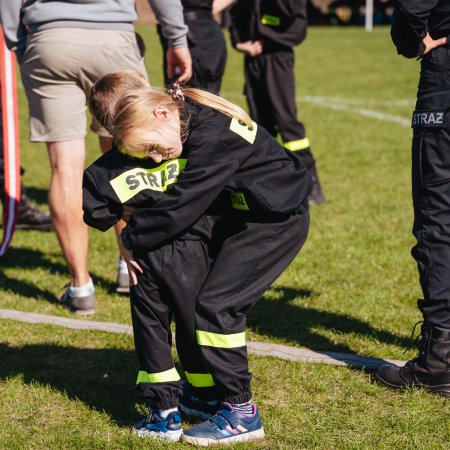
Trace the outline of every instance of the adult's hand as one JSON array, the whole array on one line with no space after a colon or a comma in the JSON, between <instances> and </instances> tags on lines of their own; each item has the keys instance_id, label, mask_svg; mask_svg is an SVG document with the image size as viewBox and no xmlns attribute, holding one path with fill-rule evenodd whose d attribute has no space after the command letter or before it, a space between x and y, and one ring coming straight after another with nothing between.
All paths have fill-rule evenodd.
<instances>
[{"instance_id":1,"label":"adult's hand","mask_svg":"<svg viewBox=\"0 0 450 450\"><path fill-rule=\"evenodd\" d=\"M169 80L177 76L177 81L180 83L185 83L191 79L192 75L192 60L190 52L188 47L180 47L176 48L168 48L166 53L167 67L167 75Z\"/></svg>"},{"instance_id":2,"label":"adult's hand","mask_svg":"<svg viewBox=\"0 0 450 450\"><path fill-rule=\"evenodd\" d=\"M120 235L117 237L119 250L121 256L127 265L131 283L134 286L138 284L136 270L143 274L143 270L140 266L134 259L134 257L131 251L124 247L122 240Z\"/></svg>"},{"instance_id":3,"label":"adult's hand","mask_svg":"<svg viewBox=\"0 0 450 450\"><path fill-rule=\"evenodd\" d=\"M425 37L423 38L423 42L425 46L425 50L422 54L422 56L426 55L427 54L431 51L436 48L447 44L447 37L440 38L435 40L427 33Z\"/></svg>"}]
</instances>

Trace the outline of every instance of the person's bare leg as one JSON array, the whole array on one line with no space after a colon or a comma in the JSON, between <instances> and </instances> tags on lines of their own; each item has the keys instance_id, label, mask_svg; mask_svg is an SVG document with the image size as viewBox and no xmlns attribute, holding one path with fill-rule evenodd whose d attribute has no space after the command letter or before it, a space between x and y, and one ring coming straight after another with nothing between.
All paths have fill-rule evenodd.
<instances>
[{"instance_id":1,"label":"person's bare leg","mask_svg":"<svg viewBox=\"0 0 450 450\"><path fill-rule=\"evenodd\" d=\"M47 144L52 173L49 191L49 205L55 230L65 259L67 263L70 276L70 283L72 287L78 287L86 285L90 279L87 262L88 248L88 229L82 218L82 180L85 158L85 146L84 139L63 142L51 142Z\"/></svg>"}]
</instances>

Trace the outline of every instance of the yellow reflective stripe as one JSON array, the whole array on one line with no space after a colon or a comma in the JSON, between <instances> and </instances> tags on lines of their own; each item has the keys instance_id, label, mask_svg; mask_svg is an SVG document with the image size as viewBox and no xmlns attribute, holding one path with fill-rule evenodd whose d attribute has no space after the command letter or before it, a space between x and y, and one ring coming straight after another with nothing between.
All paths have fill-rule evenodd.
<instances>
[{"instance_id":1,"label":"yellow reflective stripe","mask_svg":"<svg viewBox=\"0 0 450 450\"><path fill-rule=\"evenodd\" d=\"M310 143L309 139L305 137L305 138L297 140L286 142L284 143L284 147L289 150L292 151L302 150L306 149L310 147Z\"/></svg>"},{"instance_id":2,"label":"yellow reflective stripe","mask_svg":"<svg viewBox=\"0 0 450 450\"><path fill-rule=\"evenodd\" d=\"M208 373L200 374L185 372L187 379L192 386L200 388L203 387L210 387L215 385L212 375Z\"/></svg>"},{"instance_id":3,"label":"yellow reflective stripe","mask_svg":"<svg viewBox=\"0 0 450 450\"><path fill-rule=\"evenodd\" d=\"M267 15L263 15L261 21L261 22L263 25L274 26L279 26L281 23L281 18L277 16Z\"/></svg>"},{"instance_id":4,"label":"yellow reflective stripe","mask_svg":"<svg viewBox=\"0 0 450 450\"><path fill-rule=\"evenodd\" d=\"M249 210L248 204L247 203L243 192L232 192L231 195L231 200L232 206L234 209L243 210Z\"/></svg>"},{"instance_id":5,"label":"yellow reflective stripe","mask_svg":"<svg viewBox=\"0 0 450 450\"><path fill-rule=\"evenodd\" d=\"M166 191L167 187L176 182L178 176L185 167L187 163L187 159L177 158L166 162L153 169L135 168L127 171L110 181L111 185L119 199L123 203L127 201L145 189L149 189L160 192Z\"/></svg>"},{"instance_id":6,"label":"yellow reflective stripe","mask_svg":"<svg viewBox=\"0 0 450 450\"><path fill-rule=\"evenodd\" d=\"M242 347L246 345L245 332L238 333L234 334L228 334L228 335L196 330L197 342L199 345L206 346L221 348L233 348Z\"/></svg>"},{"instance_id":7,"label":"yellow reflective stripe","mask_svg":"<svg viewBox=\"0 0 450 450\"><path fill-rule=\"evenodd\" d=\"M175 367L164 372L154 373L148 373L144 371L139 371L137 379L136 384L143 382L150 383L157 383L166 382L179 381L180 377Z\"/></svg>"}]
</instances>

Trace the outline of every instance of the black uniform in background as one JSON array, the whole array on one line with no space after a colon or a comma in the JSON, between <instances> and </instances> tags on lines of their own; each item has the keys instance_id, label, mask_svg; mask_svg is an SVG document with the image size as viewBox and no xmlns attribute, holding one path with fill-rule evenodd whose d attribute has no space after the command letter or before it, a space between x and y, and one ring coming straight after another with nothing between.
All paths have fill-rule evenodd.
<instances>
[{"instance_id":1,"label":"black uniform in background","mask_svg":"<svg viewBox=\"0 0 450 450\"><path fill-rule=\"evenodd\" d=\"M184 231L186 226L206 213L219 214L221 218L214 228L210 245L214 263L198 296L196 316L196 331L204 361L220 394L220 400L237 404L251 399L250 381L245 336L246 314L260 298L263 293L296 256L306 239L309 227L309 215L307 199L313 181L297 154L287 151L262 128L255 123L249 128L244 124L206 106L194 105L186 101L183 116L189 117L185 147L189 149L189 162L177 182L166 196L155 203L152 208L137 210L121 233L125 246L130 249L152 248ZM197 395L202 396L198 389Z\"/></svg>"},{"instance_id":2,"label":"black uniform in background","mask_svg":"<svg viewBox=\"0 0 450 450\"><path fill-rule=\"evenodd\" d=\"M413 135L412 152L412 189L414 209L414 221L413 232L417 242L411 253L417 262L424 299L418 301L418 306L424 317L419 356L402 368L382 366L376 376L380 382L391 387L422 386L436 393L450 397L450 111L450 44L432 50L421 59L421 72L417 95L417 101L412 120ZM421 56L425 49L423 39L428 32L433 39L450 36L450 2L445 0L437 1L403 0L397 2L391 34L399 54L411 58Z\"/></svg>"},{"instance_id":3,"label":"black uniform in background","mask_svg":"<svg viewBox=\"0 0 450 450\"><path fill-rule=\"evenodd\" d=\"M315 162L303 123L298 120L296 104L293 47L305 40L307 28L306 0L240 0L230 8L231 23L230 30L233 46L240 42L263 40L263 53L255 57L245 55L245 92L250 112L255 121L267 129L272 136L280 134L285 147L291 151L297 152L313 177L315 184L309 199L311 203L321 203L325 200L318 177Z\"/></svg>"},{"instance_id":4,"label":"black uniform in background","mask_svg":"<svg viewBox=\"0 0 450 450\"><path fill-rule=\"evenodd\" d=\"M181 389L180 376L175 368L171 353L172 339L170 328L171 319L175 318L177 338L176 343L179 358L188 378L195 385L197 380L210 377L203 364L196 340L195 329L195 306L197 295L209 271L209 260L206 244L210 237L211 231L205 216L199 216L198 220L187 221L183 231L145 250L135 249L134 258L143 269L143 273L137 273L138 284L130 288L132 317L135 345L140 368L136 384L140 394L156 408L165 409L178 406ZM83 199L84 219L87 224L105 232L121 218L124 205L138 208L151 206L166 194L186 164L186 152L176 159L157 164L150 159L139 159L128 157L114 149L102 156L85 171L83 183Z\"/></svg>"},{"instance_id":5,"label":"black uniform in background","mask_svg":"<svg viewBox=\"0 0 450 450\"><path fill-rule=\"evenodd\" d=\"M222 30L212 15L212 0L182 0L184 12L184 20L189 29L187 37L193 65L193 75L187 85L198 88L204 89L213 93L218 94L221 84L222 77L224 72L227 54L226 51L226 45ZM161 27L158 25L158 32L165 56L168 45L167 41L162 34ZM171 81L167 79L167 62L164 57L163 63L165 82L167 84Z\"/></svg>"}]
</instances>

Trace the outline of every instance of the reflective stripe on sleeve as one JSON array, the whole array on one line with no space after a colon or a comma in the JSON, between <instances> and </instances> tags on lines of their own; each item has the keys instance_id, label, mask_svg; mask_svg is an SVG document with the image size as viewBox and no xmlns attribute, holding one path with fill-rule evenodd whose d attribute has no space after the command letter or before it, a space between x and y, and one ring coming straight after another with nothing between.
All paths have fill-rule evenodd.
<instances>
[{"instance_id":1,"label":"reflective stripe on sleeve","mask_svg":"<svg viewBox=\"0 0 450 450\"><path fill-rule=\"evenodd\" d=\"M200 346L205 346L221 348L233 348L242 347L246 345L245 332L238 333L232 334L221 334L209 332L198 330L196 330L197 342Z\"/></svg>"},{"instance_id":2,"label":"reflective stripe on sleeve","mask_svg":"<svg viewBox=\"0 0 450 450\"><path fill-rule=\"evenodd\" d=\"M305 138L297 140L286 142L283 144L285 148L291 151L295 151L302 150L306 149L310 147L310 143L309 139L305 137Z\"/></svg>"},{"instance_id":3,"label":"reflective stripe on sleeve","mask_svg":"<svg viewBox=\"0 0 450 450\"><path fill-rule=\"evenodd\" d=\"M175 367L164 372L154 373L148 373L144 371L139 371L137 379L136 384L143 382L150 383L157 383L168 382L179 381L180 377Z\"/></svg>"},{"instance_id":4,"label":"reflective stripe on sleeve","mask_svg":"<svg viewBox=\"0 0 450 450\"><path fill-rule=\"evenodd\" d=\"M193 373L185 372L187 379L192 386L195 387L199 388L206 387L210 387L215 385L212 375L209 373Z\"/></svg>"}]
</instances>

